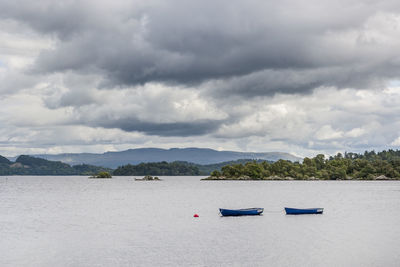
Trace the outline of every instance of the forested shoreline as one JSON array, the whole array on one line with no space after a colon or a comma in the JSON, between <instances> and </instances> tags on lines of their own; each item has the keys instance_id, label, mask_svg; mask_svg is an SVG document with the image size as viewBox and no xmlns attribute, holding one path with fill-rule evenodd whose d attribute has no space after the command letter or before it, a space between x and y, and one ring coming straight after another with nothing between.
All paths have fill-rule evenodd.
<instances>
[{"instance_id":1,"label":"forested shoreline","mask_svg":"<svg viewBox=\"0 0 400 267\"><path fill-rule=\"evenodd\" d=\"M104 171L111 172L111 169L102 167L85 164L82 164L70 166L71 165L58 161L51 161L40 158L36 158L31 156L21 155L13 162L2 156L0 156L0 175L67 175L92 175Z\"/></svg>"},{"instance_id":2,"label":"forested shoreline","mask_svg":"<svg viewBox=\"0 0 400 267\"><path fill-rule=\"evenodd\" d=\"M107 172L113 175L122 176L137 176L148 175L171 176L192 176L209 175L212 171L217 169L220 170L224 165L243 163L254 161L251 159L244 159L213 164L202 165L183 161L165 162L167 161L142 163L135 165L129 164L121 166L114 170L113 169L85 164L72 165L58 161L53 161L25 155L22 155L17 158L15 162L11 161L5 157L0 156L0 175L61 175L94 175L100 172Z\"/></svg>"},{"instance_id":3,"label":"forested shoreline","mask_svg":"<svg viewBox=\"0 0 400 267\"><path fill-rule=\"evenodd\" d=\"M180 161L168 162L164 161L160 162L154 162L142 163L135 165L129 164L121 166L114 170L113 174L120 176L129 176L148 175L171 176L189 176L210 175L211 172L215 170L220 170L224 166L232 164L244 164L248 162L252 162L255 160L249 159L242 159L238 160L218 163L214 164L208 164L204 165L192 163L184 161ZM258 160L255 162L263 162L263 160Z\"/></svg>"},{"instance_id":4,"label":"forested shoreline","mask_svg":"<svg viewBox=\"0 0 400 267\"><path fill-rule=\"evenodd\" d=\"M190 164L186 162L173 162L169 163L165 161L162 162L142 163L135 165L130 164L118 167L113 173L114 175L121 176L126 176L133 175L131 176L144 175L149 175L170 176L180 176L184 175L191 176L195 176L200 175L200 171L194 164Z\"/></svg>"},{"instance_id":5,"label":"forested shoreline","mask_svg":"<svg viewBox=\"0 0 400 267\"><path fill-rule=\"evenodd\" d=\"M24 155L19 156L14 163L4 157L0 156L0 175L93 175L100 172L108 172L113 175L130 176L152 175L167 176L191 176L210 175L209 180L293 180L344 180L348 179L361 180L400 179L400 150L389 150L376 153L375 151L366 152L362 154L350 153L339 154L326 158L322 153L312 158L304 158L302 162L293 162L285 160L279 160L274 162L246 159L215 164L201 165L182 161L168 162L164 161L160 162L141 163L136 165L127 164L114 170L102 167L84 164L71 166L59 161L51 161Z\"/></svg>"},{"instance_id":6,"label":"forested shoreline","mask_svg":"<svg viewBox=\"0 0 400 267\"><path fill-rule=\"evenodd\" d=\"M400 179L400 150L389 150L377 153L374 151L367 151L363 154L351 153L339 154L326 158L322 153L312 158L304 158L303 162L292 162L284 160L280 160L273 163L263 162L259 163L255 162L249 162L245 164L235 164L222 167L220 171L216 170L212 172L210 177L206 178L208 180L300 180L345 180L349 179L353 180L373 180Z\"/></svg>"}]
</instances>

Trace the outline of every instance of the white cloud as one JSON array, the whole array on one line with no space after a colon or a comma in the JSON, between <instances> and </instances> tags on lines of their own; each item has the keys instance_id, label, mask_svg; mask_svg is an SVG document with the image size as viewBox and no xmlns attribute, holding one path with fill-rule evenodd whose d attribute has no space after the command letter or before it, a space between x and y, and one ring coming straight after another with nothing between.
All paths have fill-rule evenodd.
<instances>
[{"instance_id":1,"label":"white cloud","mask_svg":"<svg viewBox=\"0 0 400 267\"><path fill-rule=\"evenodd\" d=\"M346 138L347 137L351 137L354 138L359 137L365 134L366 131L364 129L360 128L355 128L345 133Z\"/></svg>"},{"instance_id":2,"label":"white cloud","mask_svg":"<svg viewBox=\"0 0 400 267\"><path fill-rule=\"evenodd\" d=\"M334 130L331 125L323 125L316 133L316 135L315 135L318 140L323 140L338 139L342 137L343 136L343 132Z\"/></svg>"},{"instance_id":3,"label":"white cloud","mask_svg":"<svg viewBox=\"0 0 400 267\"><path fill-rule=\"evenodd\" d=\"M400 146L400 137L397 137L394 141L390 143L390 145L395 146Z\"/></svg>"}]
</instances>

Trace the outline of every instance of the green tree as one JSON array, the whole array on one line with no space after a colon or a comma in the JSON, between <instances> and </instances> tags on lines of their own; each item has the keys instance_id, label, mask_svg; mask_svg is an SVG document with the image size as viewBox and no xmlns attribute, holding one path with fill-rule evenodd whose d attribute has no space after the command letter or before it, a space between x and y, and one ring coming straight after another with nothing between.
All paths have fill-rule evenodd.
<instances>
[{"instance_id":1,"label":"green tree","mask_svg":"<svg viewBox=\"0 0 400 267\"><path fill-rule=\"evenodd\" d=\"M217 177L217 178L222 176L221 172L217 170L214 170L211 174L212 177Z\"/></svg>"},{"instance_id":2,"label":"green tree","mask_svg":"<svg viewBox=\"0 0 400 267\"><path fill-rule=\"evenodd\" d=\"M95 178L112 178L111 174L107 172L99 172L98 174L93 177Z\"/></svg>"}]
</instances>

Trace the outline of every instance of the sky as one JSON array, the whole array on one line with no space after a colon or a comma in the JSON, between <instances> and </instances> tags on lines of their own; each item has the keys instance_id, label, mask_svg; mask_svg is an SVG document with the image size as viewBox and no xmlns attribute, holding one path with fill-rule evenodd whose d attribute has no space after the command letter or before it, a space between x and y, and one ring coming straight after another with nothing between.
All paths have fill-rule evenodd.
<instances>
[{"instance_id":1,"label":"sky","mask_svg":"<svg viewBox=\"0 0 400 267\"><path fill-rule=\"evenodd\" d=\"M301 156L314 156L319 153L355 152L400 148L400 3L396 0L289 0L272 1L258 0L214 0L192 1L188 0L86 1L62 0L14 1L0 0L0 155L11 156L22 154L87 152L98 153L144 147L194 147L253 152L282 151Z\"/></svg>"}]
</instances>

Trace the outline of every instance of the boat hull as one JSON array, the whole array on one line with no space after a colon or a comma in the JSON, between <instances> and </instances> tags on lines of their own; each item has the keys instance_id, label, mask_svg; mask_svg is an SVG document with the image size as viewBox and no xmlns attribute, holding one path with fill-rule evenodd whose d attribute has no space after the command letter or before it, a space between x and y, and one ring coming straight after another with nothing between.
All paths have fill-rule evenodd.
<instances>
[{"instance_id":1,"label":"boat hull","mask_svg":"<svg viewBox=\"0 0 400 267\"><path fill-rule=\"evenodd\" d=\"M308 214L322 214L323 212L323 208L311 208L305 209L289 208L285 207L286 214L291 215Z\"/></svg>"},{"instance_id":2,"label":"boat hull","mask_svg":"<svg viewBox=\"0 0 400 267\"><path fill-rule=\"evenodd\" d=\"M219 209L222 216L245 216L260 215L263 211L265 209L261 208L257 208L241 209L234 210L228 209L221 209L221 208Z\"/></svg>"}]
</instances>

